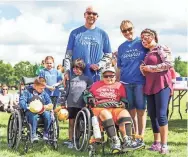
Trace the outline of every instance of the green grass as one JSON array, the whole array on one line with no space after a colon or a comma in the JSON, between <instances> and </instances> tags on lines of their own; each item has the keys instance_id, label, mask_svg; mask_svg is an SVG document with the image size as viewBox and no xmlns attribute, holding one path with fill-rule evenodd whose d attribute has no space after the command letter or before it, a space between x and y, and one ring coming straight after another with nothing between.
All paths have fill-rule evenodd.
<instances>
[{"instance_id":1,"label":"green grass","mask_svg":"<svg viewBox=\"0 0 188 157\"><path fill-rule=\"evenodd\" d=\"M8 149L7 144L7 131L6 133L7 128L7 124L9 116L9 114L0 112L0 157L16 157L20 156L25 157L74 157L83 157L88 156L88 152L77 152L75 149L71 150L62 145L62 141L66 140L68 136L68 126L67 122L63 123L62 121L60 124L60 138L58 142L59 146L59 147L58 151L53 150L53 148L42 141L38 143L34 144L32 148L30 148L27 154L23 154L23 150L20 149L18 152ZM181 110L181 111L183 118L181 121L177 108L175 108L174 115L173 113L171 120L169 122L169 138L168 143L170 151L170 155L165 155L163 156L178 157L186 157L187 155L187 113L185 113L186 100L186 96L185 95L182 101ZM163 155L161 155L157 152L151 152L147 150L148 147L152 144L153 140L153 139L150 120L148 118L145 136L146 149L135 151L131 154L128 156L135 157L160 157ZM126 156L126 154L122 155L118 155L121 156ZM102 157L102 154L97 155ZM171 109L171 105L170 104L170 109Z\"/></svg>"}]
</instances>

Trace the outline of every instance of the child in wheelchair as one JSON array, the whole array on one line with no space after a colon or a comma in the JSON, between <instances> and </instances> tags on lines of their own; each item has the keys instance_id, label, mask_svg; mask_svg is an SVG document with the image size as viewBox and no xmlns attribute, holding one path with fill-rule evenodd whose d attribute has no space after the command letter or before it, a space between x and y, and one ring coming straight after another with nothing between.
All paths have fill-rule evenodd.
<instances>
[{"instance_id":1,"label":"child in wheelchair","mask_svg":"<svg viewBox=\"0 0 188 157\"><path fill-rule=\"evenodd\" d=\"M127 103L126 98L125 100L126 95L124 87L120 82L116 82L116 76L114 67L108 67L110 66L103 68L102 75L102 80L94 83L89 90L84 92L84 99L86 103L90 106L92 111L94 115L98 117L99 120L107 134L107 136L111 139L112 145L111 147L112 153L116 153L122 151L128 151L137 149L141 147L138 143L132 140L132 120L129 113L125 108L126 108ZM122 137L123 144L121 145L120 139L117 135L116 127L114 126L118 126L120 132Z\"/></svg>"},{"instance_id":2,"label":"child in wheelchair","mask_svg":"<svg viewBox=\"0 0 188 157\"><path fill-rule=\"evenodd\" d=\"M69 140L64 142L65 145L68 145L68 148L73 148L73 136L74 124L77 113L85 106L85 103L83 99L83 92L85 89L90 87L92 83L93 83L91 79L83 74L83 70L85 69L85 64L83 60L78 58L73 63L73 74L70 78L69 88L67 98L67 109L69 113Z\"/></svg>"},{"instance_id":3,"label":"child in wheelchair","mask_svg":"<svg viewBox=\"0 0 188 157\"><path fill-rule=\"evenodd\" d=\"M29 124L30 122L32 129L32 134L31 141L37 141L39 140L36 132L37 130L38 119L40 115L43 118L44 122L44 129L43 138L44 140L48 140L48 131L52 120L50 110L54 109L53 108L53 105L51 101L50 97L44 90L44 89L46 86L46 81L44 78L40 77L36 79L35 80L33 86L24 91L20 97L19 102L20 107L24 110L26 116L28 121Z\"/></svg>"}]
</instances>

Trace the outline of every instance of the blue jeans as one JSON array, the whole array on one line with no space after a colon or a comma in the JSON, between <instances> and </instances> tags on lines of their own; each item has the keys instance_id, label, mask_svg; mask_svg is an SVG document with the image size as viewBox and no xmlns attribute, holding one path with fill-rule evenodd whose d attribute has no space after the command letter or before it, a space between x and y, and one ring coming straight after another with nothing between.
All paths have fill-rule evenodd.
<instances>
[{"instance_id":1,"label":"blue jeans","mask_svg":"<svg viewBox=\"0 0 188 157\"><path fill-rule=\"evenodd\" d=\"M43 118L44 122L44 132L48 132L48 130L50 126L51 122L51 115L50 111L46 111L44 112L40 115L33 113L29 111L26 111L26 116L29 123L31 124L32 128L32 135L35 135L36 133L38 121L38 118L41 116Z\"/></svg>"},{"instance_id":2,"label":"blue jeans","mask_svg":"<svg viewBox=\"0 0 188 157\"><path fill-rule=\"evenodd\" d=\"M146 108L146 97L143 92L143 85L139 84L134 84L130 83L132 84L124 84L124 86L126 90L127 95L127 99L129 103L129 110L136 109L141 110L145 110Z\"/></svg>"},{"instance_id":3,"label":"blue jeans","mask_svg":"<svg viewBox=\"0 0 188 157\"><path fill-rule=\"evenodd\" d=\"M164 126L168 124L167 113L168 104L171 90L170 89L168 86L167 88L166 88L155 94L151 95L147 95L147 100L148 106L147 104L148 113L150 117L152 125L153 132L155 133L159 133L159 128L160 126Z\"/></svg>"}]
</instances>

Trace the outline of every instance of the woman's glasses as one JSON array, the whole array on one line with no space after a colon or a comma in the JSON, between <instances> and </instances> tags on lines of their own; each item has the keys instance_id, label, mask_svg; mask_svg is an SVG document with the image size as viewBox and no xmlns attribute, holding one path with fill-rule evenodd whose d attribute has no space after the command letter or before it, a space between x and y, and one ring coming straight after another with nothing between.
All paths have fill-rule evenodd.
<instances>
[{"instance_id":1,"label":"woman's glasses","mask_svg":"<svg viewBox=\"0 0 188 157\"><path fill-rule=\"evenodd\" d=\"M103 78L114 78L116 76L114 75L103 75Z\"/></svg>"},{"instance_id":2,"label":"woman's glasses","mask_svg":"<svg viewBox=\"0 0 188 157\"><path fill-rule=\"evenodd\" d=\"M122 33L131 32L133 28L131 26L130 28L122 30L121 29Z\"/></svg>"},{"instance_id":3,"label":"woman's glasses","mask_svg":"<svg viewBox=\"0 0 188 157\"><path fill-rule=\"evenodd\" d=\"M9 90L7 89L1 89L5 91L5 90Z\"/></svg>"},{"instance_id":4,"label":"woman's glasses","mask_svg":"<svg viewBox=\"0 0 188 157\"><path fill-rule=\"evenodd\" d=\"M89 15L97 16L99 14L95 12L85 12Z\"/></svg>"}]
</instances>

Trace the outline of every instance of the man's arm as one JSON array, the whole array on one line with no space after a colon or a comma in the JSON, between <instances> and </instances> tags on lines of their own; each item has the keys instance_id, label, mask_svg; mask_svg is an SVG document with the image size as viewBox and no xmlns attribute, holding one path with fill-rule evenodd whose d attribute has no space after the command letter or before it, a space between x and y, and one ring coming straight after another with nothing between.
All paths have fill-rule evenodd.
<instances>
[{"instance_id":1,"label":"man's arm","mask_svg":"<svg viewBox=\"0 0 188 157\"><path fill-rule=\"evenodd\" d=\"M119 82L120 80L120 68L118 67L116 71L116 81Z\"/></svg>"},{"instance_id":2,"label":"man's arm","mask_svg":"<svg viewBox=\"0 0 188 157\"><path fill-rule=\"evenodd\" d=\"M99 64L99 69L100 69L105 66L111 65L112 64L111 60L112 62L112 53L110 41L108 36L106 32L104 32L103 37L104 41L103 39L103 54L104 52L102 59L99 61L98 66Z\"/></svg>"},{"instance_id":3,"label":"man's arm","mask_svg":"<svg viewBox=\"0 0 188 157\"><path fill-rule=\"evenodd\" d=\"M99 62L98 64L99 68L100 69L104 67L112 64L111 59L112 61L112 53L104 53L103 57L102 58Z\"/></svg>"},{"instance_id":4,"label":"man's arm","mask_svg":"<svg viewBox=\"0 0 188 157\"><path fill-rule=\"evenodd\" d=\"M72 60L72 50L67 50L65 54L65 58L63 60L63 65L65 68L65 73L68 73L66 72L71 70Z\"/></svg>"}]
</instances>

